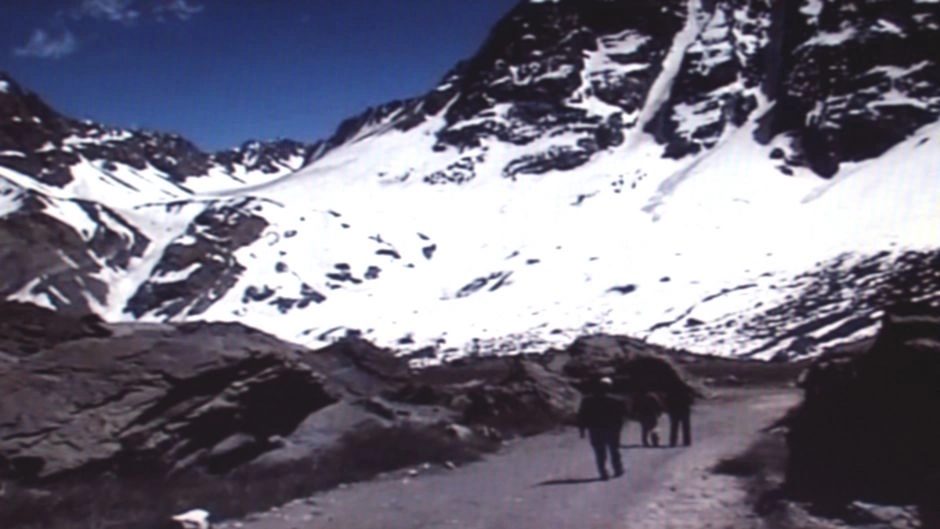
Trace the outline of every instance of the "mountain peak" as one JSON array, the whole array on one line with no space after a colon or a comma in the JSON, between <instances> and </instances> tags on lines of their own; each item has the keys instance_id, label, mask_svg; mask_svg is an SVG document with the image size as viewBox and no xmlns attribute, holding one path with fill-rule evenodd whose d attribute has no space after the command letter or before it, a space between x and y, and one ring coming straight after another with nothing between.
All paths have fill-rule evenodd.
<instances>
[{"instance_id":1,"label":"mountain peak","mask_svg":"<svg viewBox=\"0 0 940 529\"><path fill-rule=\"evenodd\" d=\"M0 72L0 94L9 94L14 92L18 90L18 88L10 76L3 72Z\"/></svg>"}]
</instances>

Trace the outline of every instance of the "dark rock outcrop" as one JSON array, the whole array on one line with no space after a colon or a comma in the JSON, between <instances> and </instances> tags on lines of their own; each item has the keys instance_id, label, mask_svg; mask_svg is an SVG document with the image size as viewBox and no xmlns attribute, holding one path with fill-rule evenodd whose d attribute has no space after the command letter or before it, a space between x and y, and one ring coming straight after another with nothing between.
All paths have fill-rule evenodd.
<instances>
[{"instance_id":1,"label":"dark rock outcrop","mask_svg":"<svg viewBox=\"0 0 940 529\"><path fill-rule=\"evenodd\" d=\"M166 248L161 259L152 272L151 279L141 285L127 304L125 311L138 317L151 312L168 317L176 316L184 312L189 315L200 315L233 287L245 269L234 256L234 251L257 240L268 225L267 221L255 211L257 204L252 198L210 204L190 225L185 233Z\"/></svg>"},{"instance_id":2,"label":"dark rock outcrop","mask_svg":"<svg viewBox=\"0 0 940 529\"><path fill-rule=\"evenodd\" d=\"M78 200L64 200L26 194L18 210L0 218L0 296L1 300L24 290L31 296L42 297L57 310L74 315L88 314L92 311L90 301L105 302L110 287L99 277L104 268L118 269L127 267L130 259L143 256L151 241L115 211L101 204ZM80 232L54 215L47 214L47 209L66 208L86 218L89 224L94 225L94 231Z\"/></svg>"},{"instance_id":3,"label":"dark rock outcrop","mask_svg":"<svg viewBox=\"0 0 940 529\"><path fill-rule=\"evenodd\" d=\"M724 0L704 3L705 12L700 14L701 31L686 50L668 99L657 111L656 117L646 124L646 129L665 145L664 157L679 158L713 148L726 130L743 125L756 108L764 76L771 73L765 60L765 55L770 39L769 32L773 21L771 1Z\"/></svg>"},{"instance_id":4,"label":"dark rock outcrop","mask_svg":"<svg viewBox=\"0 0 940 529\"><path fill-rule=\"evenodd\" d=\"M664 405L671 418L678 420L688 416L691 407L697 398L705 396L691 376L678 366L673 359L681 354L632 338L599 334L578 338L567 350L566 355L570 357L561 369L570 379L572 384L585 394L597 390L600 377L609 377L613 382L613 392L622 395L632 402L646 394L656 392L663 399L657 404ZM671 434L677 431L674 425Z\"/></svg>"},{"instance_id":5,"label":"dark rock outcrop","mask_svg":"<svg viewBox=\"0 0 940 529\"><path fill-rule=\"evenodd\" d=\"M447 408L459 414L459 422L466 425L489 428L506 436L535 434L560 425L573 423L582 394L592 391L599 376L611 376L615 381L617 392L656 391L686 398L698 395L690 376L681 370L669 357L668 351L658 346L624 336L593 335L579 338L563 351L553 350L526 358L484 358L461 361L416 372L407 383L394 386L382 394L390 401L422 406Z\"/></svg>"},{"instance_id":6,"label":"dark rock outcrop","mask_svg":"<svg viewBox=\"0 0 940 529\"><path fill-rule=\"evenodd\" d=\"M776 100L775 107L763 118L764 126L757 137L762 141L787 132L792 140L787 157L790 165L806 165L825 178L834 175L842 162L875 158L923 125L935 121L940 115L940 69L935 50L940 48L940 16L934 4L928 2L879 0L871 1L852 0L841 2L820 2L815 9L804 7L800 2L773 2L774 25L769 29L772 38L765 57L771 70L763 82L767 95Z\"/></svg>"},{"instance_id":7,"label":"dark rock outcrop","mask_svg":"<svg viewBox=\"0 0 940 529\"><path fill-rule=\"evenodd\" d=\"M324 388L324 377L302 362L292 347L268 335L236 324L212 324L192 323L174 327L113 326L114 336L106 339L90 337L74 339L54 345L0 372L0 385L4 392L0 405L0 471L8 478L23 481L43 480L76 473L111 471L119 474L162 473L196 467L222 472L269 449L272 438L288 434L311 413L335 401L337 397Z\"/></svg>"},{"instance_id":8,"label":"dark rock outcrop","mask_svg":"<svg viewBox=\"0 0 940 529\"><path fill-rule=\"evenodd\" d=\"M805 399L781 423L788 428L787 441L789 456L787 471L787 488L794 495L826 502L844 503L854 498L880 503L921 504L928 512L940 504L937 485L940 474L940 431L936 426L940 400L940 311L909 308L887 313L877 338L821 356L805 373L801 379Z\"/></svg>"}]
</instances>

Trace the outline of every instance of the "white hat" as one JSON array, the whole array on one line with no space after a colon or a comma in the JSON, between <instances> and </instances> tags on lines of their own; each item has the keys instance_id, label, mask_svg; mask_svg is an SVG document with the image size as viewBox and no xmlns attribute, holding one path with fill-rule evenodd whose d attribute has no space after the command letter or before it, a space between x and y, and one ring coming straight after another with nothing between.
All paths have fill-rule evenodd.
<instances>
[{"instance_id":1,"label":"white hat","mask_svg":"<svg viewBox=\"0 0 940 529\"><path fill-rule=\"evenodd\" d=\"M608 386L612 386L613 384L613 380L609 377L602 377L599 381L601 385Z\"/></svg>"}]
</instances>

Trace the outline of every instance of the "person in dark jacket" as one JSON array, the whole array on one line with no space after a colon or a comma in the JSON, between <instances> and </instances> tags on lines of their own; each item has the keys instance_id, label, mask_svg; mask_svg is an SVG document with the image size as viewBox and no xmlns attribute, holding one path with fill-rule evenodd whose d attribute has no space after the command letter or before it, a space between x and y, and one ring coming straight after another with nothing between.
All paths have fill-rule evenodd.
<instances>
[{"instance_id":1,"label":"person in dark jacket","mask_svg":"<svg viewBox=\"0 0 940 529\"><path fill-rule=\"evenodd\" d=\"M688 446L692 443L690 422L691 418L691 408L697 392L693 389L686 386L676 388L672 391L666 394L665 402L670 421L670 446L675 447L677 444L679 431L681 430L682 436L682 442L684 446Z\"/></svg>"},{"instance_id":2,"label":"person in dark jacket","mask_svg":"<svg viewBox=\"0 0 940 529\"><path fill-rule=\"evenodd\" d=\"M609 477L606 467L606 460L609 453L615 477L621 476L624 471L621 456L619 450L621 432L627 410L624 401L609 395L613 385L611 378L604 377L599 381L598 390L595 394L585 397L581 402L578 414L578 422L581 438L588 432L590 442L594 451L598 470L601 479L605 480Z\"/></svg>"}]
</instances>

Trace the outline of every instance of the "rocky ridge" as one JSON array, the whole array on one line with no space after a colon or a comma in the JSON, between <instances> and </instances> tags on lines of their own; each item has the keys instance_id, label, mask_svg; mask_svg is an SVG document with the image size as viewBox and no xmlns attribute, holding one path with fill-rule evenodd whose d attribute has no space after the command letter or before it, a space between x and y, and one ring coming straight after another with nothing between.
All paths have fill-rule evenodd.
<instances>
[{"instance_id":1,"label":"rocky ridge","mask_svg":"<svg viewBox=\"0 0 940 529\"><path fill-rule=\"evenodd\" d=\"M86 162L104 176L113 178L119 185L132 185L121 178L129 172L152 171L173 185L185 191L187 181L217 173L228 177L233 185L294 171L309 163L317 151L319 144L308 145L291 140L279 140L266 142L248 141L237 147L215 153L206 153L180 135L144 130L132 130L110 127L87 120L76 120L63 115L52 108L37 95L24 89L9 76L0 72L0 80L6 88L0 92L0 165L30 175L39 181L60 188L87 177L76 168Z\"/></svg>"}]
</instances>

